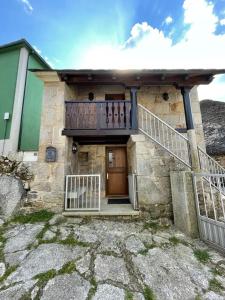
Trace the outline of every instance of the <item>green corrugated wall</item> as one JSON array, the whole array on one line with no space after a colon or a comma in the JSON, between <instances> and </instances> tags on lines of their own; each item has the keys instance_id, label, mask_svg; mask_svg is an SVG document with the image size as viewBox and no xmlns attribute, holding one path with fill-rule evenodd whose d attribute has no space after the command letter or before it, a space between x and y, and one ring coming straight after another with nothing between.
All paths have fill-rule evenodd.
<instances>
[{"instance_id":1,"label":"green corrugated wall","mask_svg":"<svg viewBox=\"0 0 225 300\"><path fill-rule=\"evenodd\" d=\"M27 76L23 109L21 124L20 141L19 146L19 150L24 151L38 151L40 128L41 111L42 103L43 89L44 85L42 81L35 76L32 72L28 71ZM43 65L38 62L31 54L28 62L28 69L43 69Z\"/></svg>"},{"instance_id":2,"label":"green corrugated wall","mask_svg":"<svg viewBox=\"0 0 225 300\"><path fill-rule=\"evenodd\" d=\"M17 73L19 59L20 49L17 49L5 52L0 52L0 140L4 140L6 120L4 122L4 112L10 112L10 118L7 122L6 138L9 138L11 126L11 121L13 109L15 90L16 85Z\"/></svg>"}]
</instances>

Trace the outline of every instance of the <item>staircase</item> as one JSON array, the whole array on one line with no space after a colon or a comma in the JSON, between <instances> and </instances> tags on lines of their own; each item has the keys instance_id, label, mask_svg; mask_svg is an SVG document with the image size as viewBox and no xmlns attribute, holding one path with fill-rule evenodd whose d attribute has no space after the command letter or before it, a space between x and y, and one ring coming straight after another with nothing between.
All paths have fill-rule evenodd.
<instances>
[{"instance_id":1,"label":"staircase","mask_svg":"<svg viewBox=\"0 0 225 300\"><path fill-rule=\"evenodd\" d=\"M159 145L168 152L175 158L186 166L191 169L191 160L189 154L189 142L187 138L183 135L178 132L165 122L159 118L154 114L140 104L138 104L138 110L139 130L146 136L152 140ZM225 169L205 152L205 151L198 146L199 161L201 169L204 172L212 174L225 174Z\"/></svg>"}]
</instances>

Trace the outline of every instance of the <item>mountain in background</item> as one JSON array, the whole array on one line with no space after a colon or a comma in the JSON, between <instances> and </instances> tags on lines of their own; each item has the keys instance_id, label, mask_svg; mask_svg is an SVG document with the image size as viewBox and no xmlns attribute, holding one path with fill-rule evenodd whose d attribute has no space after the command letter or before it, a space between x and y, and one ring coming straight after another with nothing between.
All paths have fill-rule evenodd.
<instances>
[{"instance_id":1,"label":"mountain in background","mask_svg":"<svg viewBox=\"0 0 225 300\"><path fill-rule=\"evenodd\" d=\"M210 155L224 155L225 153L225 102L210 100L204 100L200 101L200 106L202 114L203 128L205 136L207 153Z\"/></svg>"}]
</instances>

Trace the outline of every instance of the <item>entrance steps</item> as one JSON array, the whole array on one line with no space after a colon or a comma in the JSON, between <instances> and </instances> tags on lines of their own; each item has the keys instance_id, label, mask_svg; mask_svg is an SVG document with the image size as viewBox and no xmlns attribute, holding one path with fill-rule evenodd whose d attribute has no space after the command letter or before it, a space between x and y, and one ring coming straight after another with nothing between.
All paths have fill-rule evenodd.
<instances>
[{"instance_id":1,"label":"entrance steps","mask_svg":"<svg viewBox=\"0 0 225 300\"><path fill-rule=\"evenodd\" d=\"M68 211L63 212L63 215L68 217L75 216L83 217L84 216L131 216L138 216L140 215L140 211L136 210L134 210L131 204L108 204L107 201L108 203L107 199L103 199L102 201L101 199L101 206L100 211L92 211L94 210L88 211L89 210L81 211L74 211L76 210L70 211L66 210Z\"/></svg>"}]
</instances>

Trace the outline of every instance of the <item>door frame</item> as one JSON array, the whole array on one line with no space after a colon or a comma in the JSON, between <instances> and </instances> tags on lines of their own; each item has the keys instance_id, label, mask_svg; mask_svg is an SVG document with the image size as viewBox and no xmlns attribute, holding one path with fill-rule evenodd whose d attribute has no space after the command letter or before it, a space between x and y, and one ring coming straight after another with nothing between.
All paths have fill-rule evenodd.
<instances>
[{"instance_id":1,"label":"door frame","mask_svg":"<svg viewBox=\"0 0 225 300\"><path fill-rule=\"evenodd\" d=\"M123 145L107 145L105 148L105 193L106 197L117 197L122 196L124 197L129 196L128 173L128 160L127 149L127 145L125 144L121 144ZM126 158L126 164L127 168L126 173L126 177L128 190L128 194L126 195L109 195L108 193L107 176L108 159L108 155L107 149L111 149L114 148L125 148Z\"/></svg>"}]
</instances>

